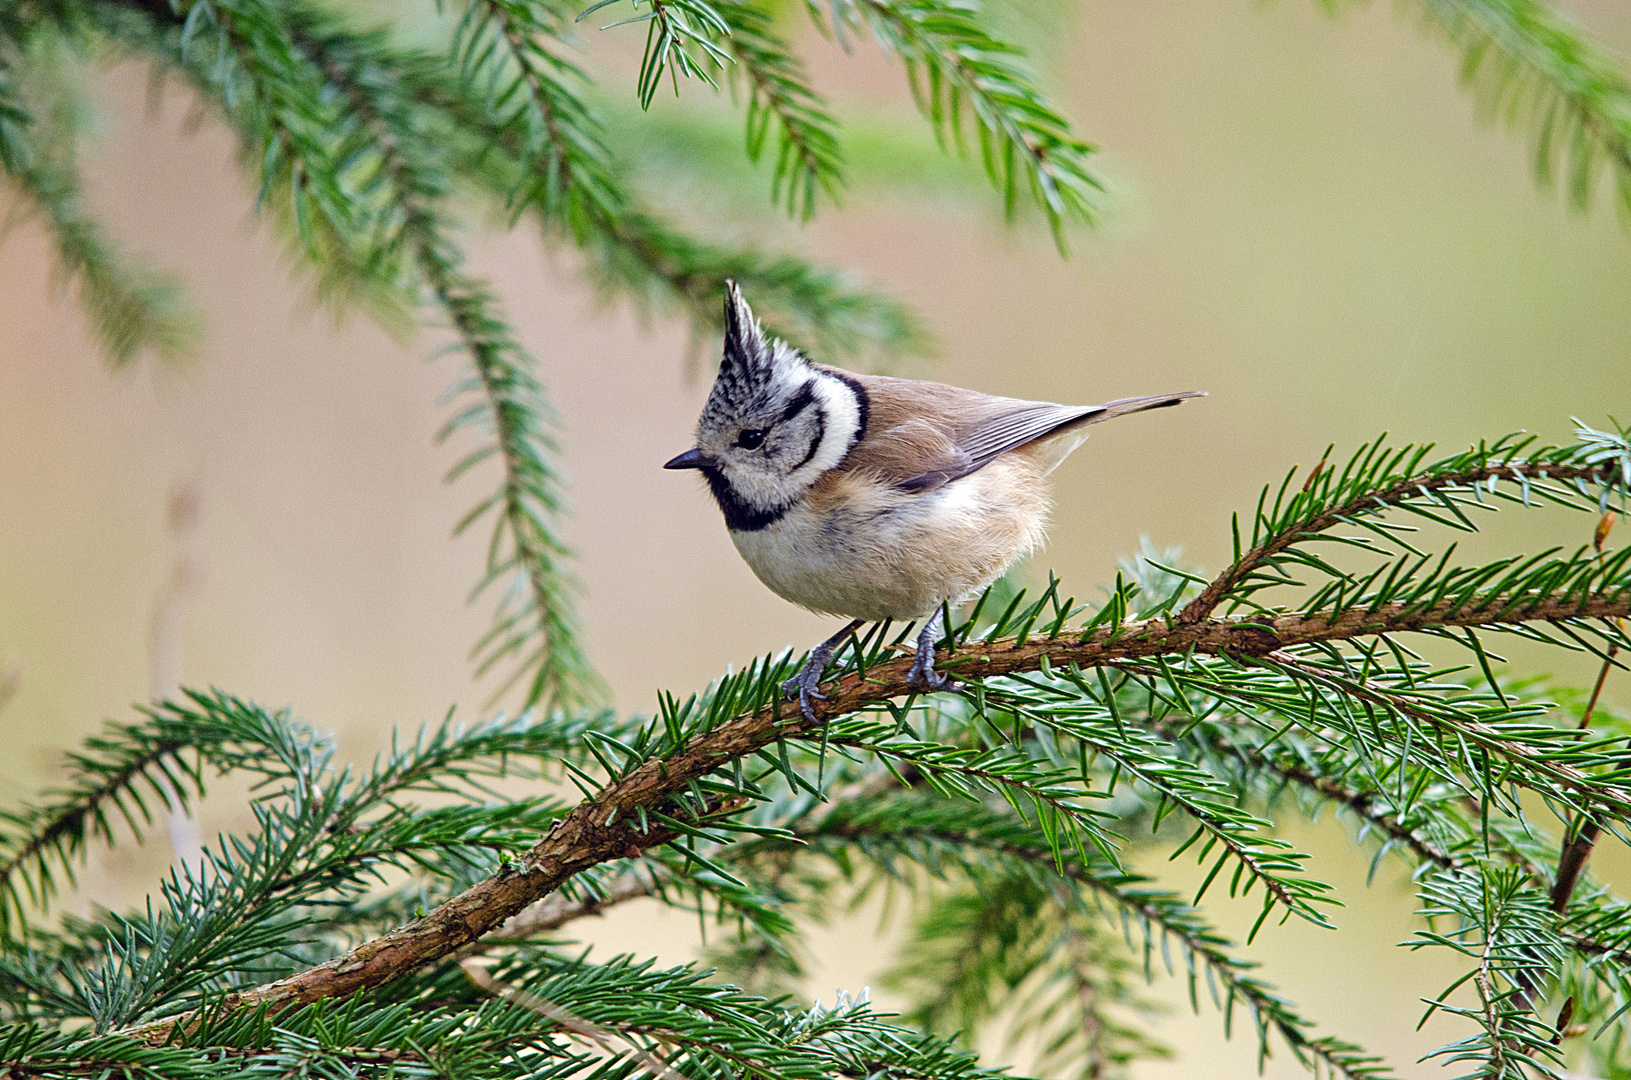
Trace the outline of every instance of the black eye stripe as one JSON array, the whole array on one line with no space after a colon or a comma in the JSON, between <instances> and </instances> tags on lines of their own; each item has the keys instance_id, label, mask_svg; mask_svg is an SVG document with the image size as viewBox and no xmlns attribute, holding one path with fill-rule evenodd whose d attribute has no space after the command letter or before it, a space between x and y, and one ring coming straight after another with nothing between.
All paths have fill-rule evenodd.
<instances>
[{"instance_id":1,"label":"black eye stripe","mask_svg":"<svg viewBox=\"0 0 1631 1080\"><path fill-rule=\"evenodd\" d=\"M814 403L813 383L806 383L803 387L788 404L777 419L776 423L784 423L792 419L809 406Z\"/></svg>"},{"instance_id":2,"label":"black eye stripe","mask_svg":"<svg viewBox=\"0 0 1631 1080\"><path fill-rule=\"evenodd\" d=\"M802 459L795 465L791 471L795 472L813 459L825 438L825 411L818 409L816 415L816 429L808 450Z\"/></svg>"}]
</instances>

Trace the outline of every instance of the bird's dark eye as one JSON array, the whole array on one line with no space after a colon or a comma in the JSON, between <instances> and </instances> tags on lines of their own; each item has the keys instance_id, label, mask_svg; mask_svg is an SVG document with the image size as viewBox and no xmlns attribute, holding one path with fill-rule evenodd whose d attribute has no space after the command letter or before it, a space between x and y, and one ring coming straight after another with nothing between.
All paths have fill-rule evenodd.
<instances>
[{"instance_id":1,"label":"bird's dark eye","mask_svg":"<svg viewBox=\"0 0 1631 1080\"><path fill-rule=\"evenodd\" d=\"M764 443L767 433L764 429L747 429L740 432L735 445L750 451L758 449Z\"/></svg>"}]
</instances>

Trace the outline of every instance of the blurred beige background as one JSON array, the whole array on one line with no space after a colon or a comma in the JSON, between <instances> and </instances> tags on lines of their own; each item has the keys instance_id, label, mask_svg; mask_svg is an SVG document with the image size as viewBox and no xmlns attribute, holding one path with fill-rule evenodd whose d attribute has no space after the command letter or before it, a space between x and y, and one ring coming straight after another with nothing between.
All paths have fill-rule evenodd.
<instances>
[{"instance_id":1,"label":"blurred beige background","mask_svg":"<svg viewBox=\"0 0 1631 1080\"><path fill-rule=\"evenodd\" d=\"M1039 228L1005 232L991 206L863 190L807 228L775 226L771 238L857 272L915 305L943 342L933 377L1004 394L1077 402L1196 387L1213 395L1203 403L1106 427L1058 474L1059 507L1049 549L1035 561L1087 596L1144 534L1214 571L1227 551L1228 516L1289 467L1386 431L1453 447L1521 427L1566 440L1570 418L1631 417L1631 241L1604 206L1585 219L1533 188L1525 145L1476 121L1450 52L1382 3L1331 22L1302 2L1086 0L1068 21L1053 69L1067 110L1105 153L1116 191L1105 231L1075 236L1075 256L1062 264ZM481 560L481 538L449 542L449 529L488 481L439 482L454 453L431 445L457 361L424 362L425 342L398 343L361 319L337 327L313 308L268 228L254 220L229 139L211 126L189 135L182 94L146 113L141 71L114 72L98 91L111 116L93 171L93 200L117 236L183 276L210 323L200 364L188 375L148 366L110 377L73 302L54 288L46 239L30 224L7 235L0 256L0 658L21 665L20 693L1 715L0 799L23 798L49 776L63 746L147 697L153 603L175 557L164 524L171 485L191 483L202 507L194 549L201 575L179 629L181 677L293 710L338 735L347 758L367 758L396 726L481 710L465 656L488 614L464 602ZM811 643L831 628L770 595L738 560L701 485L658 466L687 445L706 380L685 377L685 328L639 325L626 310L598 310L573 277L570 253L548 254L527 231L481 235L473 256L501 293L562 411L592 652L625 709L648 710L658 688L686 691L763 651ZM1365 863L1329 824L1292 830L1348 901L1340 936L1297 925L1267 930L1252 954L1323 1029L1386 1054L1404 1076L1440 1075L1414 1058L1463 1032L1450 1020L1414 1032L1418 1001L1454 977L1445 957L1404 952L1413 899L1394 870L1365 890ZM1139 1066L1142 1078L1254 1075L1248 1035L1225 1044L1214 1012L1193 1019L1170 981L1157 987L1177 1008L1159 1033L1180 1050L1176 1061ZM866 986L886 958L872 910L815 937L815 997ZM850 59L812 38L817 82L846 105L906 107L899 72L863 49ZM581 930L602 948L688 959L696 944L695 921L638 906ZM1470 547L1483 554L1587 540L1581 519L1514 515ZM151 877L152 861L119 851L98 861L89 893L113 901ZM1608 42L1631 45L1631 5L1603 0L1574 8ZM1195 884L1191 867L1150 866L1179 888ZM1225 925L1242 930L1250 913L1213 905ZM206 828L233 820L233 806L214 806ZM1282 1053L1268 1075L1303 1075ZM1589 665L1547 662L1582 680Z\"/></svg>"}]
</instances>

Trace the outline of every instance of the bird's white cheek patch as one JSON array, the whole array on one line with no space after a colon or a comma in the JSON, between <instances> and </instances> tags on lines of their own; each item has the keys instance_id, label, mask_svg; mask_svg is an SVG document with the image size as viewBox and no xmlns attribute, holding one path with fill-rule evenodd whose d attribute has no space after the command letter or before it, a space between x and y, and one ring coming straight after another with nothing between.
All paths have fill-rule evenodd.
<instances>
[{"instance_id":1,"label":"bird's white cheek patch","mask_svg":"<svg viewBox=\"0 0 1631 1080\"><path fill-rule=\"evenodd\" d=\"M823 429L820 442L810 460L793 473L790 478L796 486L806 487L843 460L861 426L860 405L855 392L850 386L830 375L818 373L810 385L823 418Z\"/></svg>"}]
</instances>

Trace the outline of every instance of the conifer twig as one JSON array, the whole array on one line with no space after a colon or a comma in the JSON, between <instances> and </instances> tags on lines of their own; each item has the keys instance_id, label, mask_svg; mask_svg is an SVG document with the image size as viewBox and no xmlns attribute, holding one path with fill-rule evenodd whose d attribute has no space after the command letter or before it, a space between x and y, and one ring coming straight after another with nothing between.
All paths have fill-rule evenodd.
<instances>
[{"instance_id":1,"label":"conifer twig","mask_svg":"<svg viewBox=\"0 0 1631 1080\"><path fill-rule=\"evenodd\" d=\"M1554 911L1561 915L1565 912L1579 878L1601 832L1601 824L1595 817L1583 815L1574 822L1573 835L1567 838L1560 857L1556 877L1550 893L1550 901ZM1580 733L1584 733L1595 709L1619 647L1611 642L1580 724Z\"/></svg>"},{"instance_id":2,"label":"conifer twig","mask_svg":"<svg viewBox=\"0 0 1631 1080\"><path fill-rule=\"evenodd\" d=\"M565 1029L590 1041L613 1059L632 1059L662 1080L687 1080L655 1055L613 1032L590 1022L560 1006L496 978L476 960L464 960L459 966L473 982L487 992L555 1022Z\"/></svg>"},{"instance_id":3,"label":"conifer twig","mask_svg":"<svg viewBox=\"0 0 1631 1080\"><path fill-rule=\"evenodd\" d=\"M1620 58L1593 39L1559 6L1539 0L1417 0L1418 5L1463 54L1462 79L1475 89L1489 115L1514 126L1529 126L1537 181L1546 186L1562 177L1568 200L1579 210L1588 208L1598 174L1606 163L1610 171L1621 216L1631 209L1631 84Z\"/></svg>"},{"instance_id":4,"label":"conifer twig","mask_svg":"<svg viewBox=\"0 0 1631 1080\"><path fill-rule=\"evenodd\" d=\"M690 740L681 751L639 766L572 810L513 868L481 882L409 924L295 976L229 996L220 1006L227 1011L263 1006L272 1011L381 985L476 941L577 873L610 860L635 857L682 835L674 826L652 823L642 832L636 813L665 805L701 778L776 741L812 735L816 727L779 704L740 716ZM1461 626L1613 618L1631 614L1631 589L1615 595L1550 598L1526 603L1507 597L1472 597L1413 611L1392 604L1375 611L1352 610L1336 616L1321 612L1286 615L1273 619L1215 619L1175 627L1161 618L1096 631L1083 640L1041 639L973 642L940 659L941 668L980 678L1036 671L1046 664L1087 668L1136 658L1203 653L1232 656L1264 655L1296 645L1447 625ZM900 659L833 681L816 710L820 721L908 694L909 659ZM194 1022L189 1013L128 1031L144 1040L161 1042ZM684 811L700 822L742 806L742 797L714 796ZM1564 780L1584 783L1566 766L1551 764L1549 769ZM1604 795L1605 805L1631 807L1631 802Z\"/></svg>"},{"instance_id":5,"label":"conifer twig","mask_svg":"<svg viewBox=\"0 0 1631 1080\"><path fill-rule=\"evenodd\" d=\"M1472 469L1426 473L1401 479L1382 491L1367 490L1349 501L1320 507L1288 528L1275 533L1247 552L1206 585L1202 592L1184 607L1179 617L1179 623L1195 623L1211 614L1236 587L1261 566L1299 542L1360 514L1393 505L1401 501L1447 488L1474 486L1496 480L1526 481L1540 479L1560 481L1599 480L1613 471L1601 464L1570 465L1547 462L1512 462L1483 465ZM1301 495L1308 498L1313 482L1319 478L1322 470L1317 465Z\"/></svg>"},{"instance_id":6,"label":"conifer twig","mask_svg":"<svg viewBox=\"0 0 1631 1080\"><path fill-rule=\"evenodd\" d=\"M1580 815L1576 819L1559 858L1558 869L1550 894L1551 907L1559 916L1565 912L1579 878L1593 850L1601 830L1601 822L1592 815ZM1618 644L1610 642L1590 696L1579 723L1576 740L1585 736L1619 649ZM1593 536L1593 548L1600 554L1614 522L1613 514L1605 513L1600 519Z\"/></svg>"}]
</instances>

